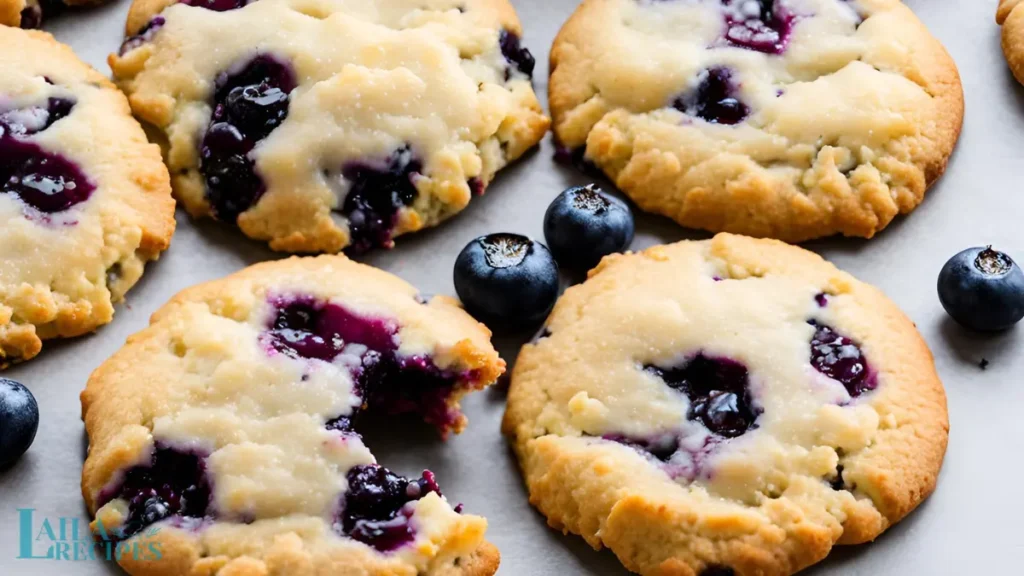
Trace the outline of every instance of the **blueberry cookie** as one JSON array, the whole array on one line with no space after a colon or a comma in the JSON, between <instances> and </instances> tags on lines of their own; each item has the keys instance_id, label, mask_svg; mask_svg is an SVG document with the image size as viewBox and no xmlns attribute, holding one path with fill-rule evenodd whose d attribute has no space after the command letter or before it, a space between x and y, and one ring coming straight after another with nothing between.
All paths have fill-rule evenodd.
<instances>
[{"instance_id":1,"label":"blueberry cookie","mask_svg":"<svg viewBox=\"0 0 1024 576\"><path fill-rule=\"evenodd\" d=\"M119 563L133 575L188 574L307 576L312 574L491 575L497 569L498 551L483 539L487 521L450 506L429 470L417 478L404 478L377 464L357 431L362 417L419 417L443 433L462 430L467 420L458 407L461 395L492 383L505 369L489 340L490 332L446 297L423 298L408 284L387 273L335 255L258 264L230 276L185 290L153 315L149 328L131 337L125 346L93 373L81 398L90 447L82 479L85 501L97 520L92 524L133 550L159 545L163 558L123 555Z\"/></svg>"},{"instance_id":2,"label":"blueberry cookie","mask_svg":"<svg viewBox=\"0 0 1024 576\"><path fill-rule=\"evenodd\" d=\"M922 200L926 189L942 174L960 132L964 104L956 64L907 7L894 0L585 0L558 35L551 51L550 103L555 131L563 153L600 168L643 209L667 216L688 227L797 241L838 234L871 238L898 214L911 212Z\"/></svg>"},{"instance_id":3,"label":"blueberry cookie","mask_svg":"<svg viewBox=\"0 0 1024 576\"><path fill-rule=\"evenodd\" d=\"M535 61L520 42L521 26L507 0L221 0L136 0L128 17L128 39L109 63L138 116L165 131L169 141L167 156L176 195L193 216L212 216L238 225L247 236L268 241L274 250L336 252L346 247L355 252L391 245L394 236L432 226L463 209L474 195L482 193L498 170L536 144L549 126L530 84Z\"/></svg>"},{"instance_id":4,"label":"blueberry cookie","mask_svg":"<svg viewBox=\"0 0 1024 576\"><path fill-rule=\"evenodd\" d=\"M1000 0L997 11L996 18L997 23L1002 26L1001 39L1002 49L1006 60L1011 70L1018 82L1024 83L1024 9L1016 10L1022 0Z\"/></svg>"},{"instance_id":5,"label":"blueberry cookie","mask_svg":"<svg viewBox=\"0 0 1024 576\"><path fill-rule=\"evenodd\" d=\"M157 146L149 143L140 125L132 118L126 98L104 77L74 56L70 48L55 41L49 34L0 26L0 163L0 367L36 356L44 339L77 336L112 321L113 306L142 275L145 262L156 259L168 245L174 230L174 207L168 176Z\"/></svg>"},{"instance_id":6,"label":"blueberry cookie","mask_svg":"<svg viewBox=\"0 0 1024 576\"><path fill-rule=\"evenodd\" d=\"M834 544L866 543L913 510L934 488L947 445L948 421L945 396L930 353L912 323L879 290L855 280L812 253L775 241L720 234L711 240L654 247L638 254L607 256L583 284L569 289L558 303L538 339L524 347L515 366L503 428L514 444L533 502L555 528L582 535L594 548L609 547L628 569L645 575L782 576L791 574L824 558Z\"/></svg>"},{"instance_id":7,"label":"blueberry cookie","mask_svg":"<svg viewBox=\"0 0 1024 576\"><path fill-rule=\"evenodd\" d=\"M0 0L0 25L18 27L29 29L40 27L44 19L62 10L67 6L82 6L98 4L105 0Z\"/></svg>"}]
</instances>

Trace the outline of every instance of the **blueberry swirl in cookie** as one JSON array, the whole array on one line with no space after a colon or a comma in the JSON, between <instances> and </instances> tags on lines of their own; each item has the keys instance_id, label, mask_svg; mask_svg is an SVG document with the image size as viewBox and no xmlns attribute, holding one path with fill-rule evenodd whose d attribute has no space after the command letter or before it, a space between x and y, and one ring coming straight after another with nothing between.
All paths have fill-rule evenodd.
<instances>
[{"instance_id":1,"label":"blueberry swirl in cookie","mask_svg":"<svg viewBox=\"0 0 1024 576\"><path fill-rule=\"evenodd\" d=\"M638 254L607 256L584 284L568 289L555 307L540 338L522 349L513 372L504 428L519 458L532 502L554 527L580 534L595 548L609 547L628 569L648 576L670 574L787 576L823 559L834 545L868 542L908 514L934 490L947 443L948 421L945 395L929 351L911 321L876 289L860 282L807 251L775 241L720 234L710 240L653 247Z\"/></svg>"},{"instance_id":2,"label":"blueberry swirl in cookie","mask_svg":"<svg viewBox=\"0 0 1024 576\"><path fill-rule=\"evenodd\" d=\"M156 146L148 143L141 127L131 116L126 99L107 79L75 57L71 50L44 33L0 26L0 155L0 313L0 366L34 357L40 351L43 339L76 336L93 330L112 320L113 306L141 276L144 264L166 249L174 229L173 210L168 174Z\"/></svg>"},{"instance_id":3,"label":"blueberry swirl in cookie","mask_svg":"<svg viewBox=\"0 0 1024 576\"><path fill-rule=\"evenodd\" d=\"M393 245L393 237L434 225L462 210L475 194L481 194L500 169L535 145L549 127L530 84L535 60L521 42L521 27L507 0L359 0L193 0L177 3L160 0L135 0L129 15L126 39L119 53L109 58L117 82L127 93L136 115L164 131L169 141L167 157L176 196L194 216L209 216L235 224L249 237L268 241L273 249L288 251L359 252ZM216 50L211 49L210 38L217 38Z\"/></svg>"},{"instance_id":4,"label":"blueberry swirl in cookie","mask_svg":"<svg viewBox=\"0 0 1024 576\"><path fill-rule=\"evenodd\" d=\"M558 34L551 51L550 106L561 158L600 169L644 210L665 215L688 227L774 238L794 242L832 235L871 237L900 214L907 214L922 202L927 188L940 177L958 139L964 107L959 75L952 58L909 9L897 0L585 0Z\"/></svg>"},{"instance_id":5,"label":"blueberry swirl in cookie","mask_svg":"<svg viewBox=\"0 0 1024 576\"><path fill-rule=\"evenodd\" d=\"M447 576L486 576L498 569L498 551L484 539L486 520L449 503L431 471L407 479L378 464L358 432L365 418L415 418L434 426L443 434L461 431L467 422L459 407L460 396L493 383L505 367L489 340L490 332L446 297L421 298L413 287L385 272L350 261L340 254L260 264L180 293L154 315L151 324L94 372L81 399L90 447L82 478L83 494L99 528L133 549L159 543L162 559L124 554L118 561L133 576L168 574L273 574L281 576L389 574Z\"/></svg>"}]
</instances>

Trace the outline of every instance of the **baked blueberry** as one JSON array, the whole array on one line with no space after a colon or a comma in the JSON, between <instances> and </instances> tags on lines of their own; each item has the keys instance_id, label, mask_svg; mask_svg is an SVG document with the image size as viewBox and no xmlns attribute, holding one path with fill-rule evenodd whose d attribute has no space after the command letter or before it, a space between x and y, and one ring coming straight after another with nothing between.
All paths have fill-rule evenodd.
<instances>
[{"instance_id":1,"label":"baked blueberry","mask_svg":"<svg viewBox=\"0 0 1024 576\"><path fill-rule=\"evenodd\" d=\"M66 98L52 97L47 100L46 106L31 106L9 110L0 113L0 137L4 134L19 137L28 136L48 129L51 125L70 114L75 104L74 100Z\"/></svg>"},{"instance_id":2,"label":"baked blueberry","mask_svg":"<svg viewBox=\"0 0 1024 576\"><path fill-rule=\"evenodd\" d=\"M943 266L938 279L938 292L940 301L947 313L959 323L974 330L983 331L998 331L1010 328L1024 317L1024 272L1007 254L994 250L991 246L970 248L955 255Z\"/></svg>"},{"instance_id":3,"label":"baked blueberry","mask_svg":"<svg viewBox=\"0 0 1024 576\"><path fill-rule=\"evenodd\" d=\"M499 34L499 43L501 51L506 60L522 73L531 77L535 66L535 59L527 48L521 46L520 37L516 34L507 30L502 29ZM510 71L506 70L506 79L507 81L511 76Z\"/></svg>"},{"instance_id":4,"label":"baked blueberry","mask_svg":"<svg viewBox=\"0 0 1024 576\"><path fill-rule=\"evenodd\" d=\"M183 0L181 3L218 12L224 12L244 7L249 4L251 0Z\"/></svg>"},{"instance_id":5,"label":"baked blueberry","mask_svg":"<svg viewBox=\"0 0 1024 576\"><path fill-rule=\"evenodd\" d=\"M153 18L141 29L136 34L125 39L119 50L119 55L123 56L128 52L137 48L145 43L150 41L156 34L166 23L166 19L162 16L157 16Z\"/></svg>"},{"instance_id":6,"label":"baked blueberry","mask_svg":"<svg viewBox=\"0 0 1024 576\"><path fill-rule=\"evenodd\" d=\"M781 54L787 45L795 17L788 9L784 0L726 0L723 6L727 28L725 37L728 42L736 46L771 54Z\"/></svg>"},{"instance_id":7,"label":"baked blueberry","mask_svg":"<svg viewBox=\"0 0 1024 576\"><path fill-rule=\"evenodd\" d=\"M297 81L290 66L269 55L263 54L250 59L236 72L220 74L215 81L214 110L210 125L200 145L200 170L206 181L206 196L218 218L234 223L240 213L252 206L265 191L265 184L257 172L250 154L259 142L270 134L287 116L290 92L295 88Z\"/></svg>"},{"instance_id":8,"label":"baked blueberry","mask_svg":"<svg viewBox=\"0 0 1024 576\"><path fill-rule=\"evenodd\" d=\"M76 165L62 155L48 152L33 143L10 137L0 136L0 192L17 196L27 205L42 213L54 213L66 210L88 199L95 187Z\"/></svg>"},{"instance_id":9,"label":"baked blueberry","mask_svg":"<svg viewBox=\"0 0 1024 576\"><path fill-rule=\"evenodd\" d=\"M536 324L544 319L553 306L558 294L558 266L547 247L522 235L507 233L497 233L478 238L466 245L457 258L454 269L454 282L457 293L469 312L482 321L506 327L523 327Z\"/></svg>"},{"instance_id":10,"label":"baked blueberry","mask_svg":"<svg viewBox=\"0 0 1024 576\"><path fill-rule=\"evenodd\" d=\"M6 468L23 455L29 448L33 442L38 428L39 414L37 402L31 392L23 385L10 379L0 378L0 469Z\"/></svg>"},{"instance_id":11,"label":"baked blueberry","mask_svg":"<svg viewBox=\"0 0 1024 576\"><path fill-rule=\"evenodd\" d=\"M127 539L152 524L171 517L203 518L207 516L211 495L211 487L207 475L205 458L195 453L181 451L165 446L157 446L147 464L133 467L125 473L119 486L105 492L100 499L104 503L118 497L128 502L128 516L117 535L122 539Z\"/></svg>"},{"instance_id":12,"label":"baked blueberry","mask_svg":"<svg viewBox=\"0 0 1024 576\"><path fill-rule=\"evenodd\" d=\"M412 204L418 193L413 181L422 172L422 164L413 154L408 144L394 152L381 164L351 163L343 168L341 174L347 187L343 204L338 211L347 218L350 238L347 250L350 254L361 254L373 248L393 246L392 232L397 222L399 209Z\"/></svg>"},{"instance_id":13,"label":"baked blueberry","mask_svg":"<svg viewBox=\"0 0 1024 576\"><path fill-rule=\"evenodd\" d=\"M352 372L356 392L369 410L391 415L410 413L418 414L427 422L444 431L453 426L459 417L459 412L449 406L449 400L459 382L470 375L439 369L429 358L417 356L399 356L396 335L399 329L394 323L382 319L358 315L337 304L320 302L312 298L279 298L274 301L276 311L262 339L275 351L292 357L334 362L338 357ZM326 424L326 428L346 433L351 432L359 413L330 419Z\"/></svg>"},{"instance_id":14,"label":"baked blueberry","mask_svg":"<svg viewBox=\"0 0 1024 576\"><path fill-rule=\"evenodd\" d=\"M376 464L354 466L347 474L348 490L345 496L339 524L342 532L352 538L382 551L392 550L412 540L415 532L409 521L411 513L403 509L407 503L417 500L432 492L441 494L432 472L424 471L420 479L412 481Z\"/></svg>"},{"instance_id":15,"label":"baked blueberry","mask_svg":"<svg viewBox=\"0 0 1024 576\"><path fill-rule=\"evenodd\" d=\"M733 438L741 435L754 427L761 410L755 406L749 387L748 371L745 366L733 360L698 354L679 367L662 368L657 366L646 366L644 370L664 381L667 386L686 395L690 402L687 418L701 422L710 432L726 438Z\"/></svg>"},{"instance_id":16,"label":"baked blueberry","mask_svg":"<svg viewBox=\"0 0 1024 576\"><path fill-rule=\"evenodd\" d=\"M631 210L624 202L605 193L594 184L570 188L561 193L547 209L544 220L544 236L551 251L560 265L570 269L588 270L597 264L604 256L627 250L634 237L634 222Z\"/></svg>"},{"instance_id":17,"label":"baked blueberry","mask_svg":"<svg viewBox=\"0 0 1024 576\"><path fill-rule=\"evenodd\" d=\"M729 125L734 125L744 120L750 113L750 108L737 97L738 86L734 80L732 70L724 67L716 67L702 71L698 77L696 89L677 98L672 106L688 115L698 117L710 123Z\"/></svg>"},{"instance_id":18,"label":"baked blueberry","mask_svg":"<svg viewBox=\"0 0 1024 576\"><path fill-rule=\"evenodd\" d=\"M812 366L819 372L843 384L851 397L855 398L868 391L873 390L877 387L877 376L871 369L860 347L850 339L838 333L832 328L812 320L810 324L817 327L810 343L810 357Z\"/></svg>"}]
</instances>

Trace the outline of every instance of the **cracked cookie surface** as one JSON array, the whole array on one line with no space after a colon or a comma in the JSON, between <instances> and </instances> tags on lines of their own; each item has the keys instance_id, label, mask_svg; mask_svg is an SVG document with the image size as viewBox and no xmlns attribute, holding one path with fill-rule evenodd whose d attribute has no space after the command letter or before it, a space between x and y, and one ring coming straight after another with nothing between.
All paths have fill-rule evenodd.
<instances>
[{"instance_id":1,"label":"cracked cookie surface","mask_svg":"<svg viewBox=\"0 0 1024 576\"><path fill-rule=\"evenodd\" d=\"M582 535L594 548L609 547L629 569L642 574L786 576L823 559L834 545L868 542L909 513L933 491L947 445L948 421L945 395L929 351L911 321L877 289L860 282L810 252L775 241L720 234L711 240L658 246L636 254L606 257L583 284L569 289L557 303L540 338L524 347L514 367L503 429L514 445L533 503L553 527Z\"/></svg>"},{"instance_id":2,"label":"cracked cookie surface","mask_svg":"<svg viewBox=\"0 0 1024 576\"><path fill-rule=\"evenodd\" d=\"M361 418L418 418L436 426L442 434L463 429L467 421L459 409L460 396L493 383L505 368L490 342L490 332L446 297L421 298L413 287L394 276L338 255L291 259L255 265L233 275L182 291L152 316L152 323L93 373L81 398L90 448L82 476L82 492L95 523L131 549L160 545L161 558L125 554L118 561L133 576L168 574L215 574L306 576L310 574L416 576L491 575L498 567L498 551L484 539L486 520L451 507L429 470L417 478L404 478L377 464L358 432Z\"/></svg>"},{"instance_id":3,"label":"cracked cookie surface","mask_svg":"<svg viewBox=\"0 0 1024 576\"><path fill-rule=\"evenodd\" d=\"M942 174L959 135L963 113L963 96L956 64L907 7L895 0L585 0L559 33L551 51L550 105L559 145L599 167L644 210L663 214L688 227L797 241L838 234L870 238L898 215L908 213L922 202L927 188Z\"/></svg>"},{"instance_id":4,"label":"cracked cookie surface","mask_svg":"<svg viewBox=\"0 0 1024 576\"><path fill-rule=\"evenodd\" d=\"M167 248L174 230L174 206L167 173L157 146L149 143L137 121L132 118L126 98L106 79L46 33L0 26L0 159L0 367L36 356L44 339L79 336L111 321L115 303L140 279L146 262L155 259Z\"/></svg>"},{"instance_id":5,"label":"cracked cookie surface","mask_svg":"<svg viewBox=\"0 0 1024 576\"><path fill-rule=\"evenodd\" d=\"M381 246L390 247L395 236L432 226L462 210L474 195L482 193L497 171L535 145L549 126L531 87L534 58L520 43L522 31L512 6L504 0L398 0L277 0L186 2L136 0L129 13L126 44L109 60L116 80L126 92L137 116L161 129L168 137L167 159L176 196L194 216L212 216L238 225L247 236L268 241L273 249L287 251L359 252Z\"/></svg>"}]
</instances>

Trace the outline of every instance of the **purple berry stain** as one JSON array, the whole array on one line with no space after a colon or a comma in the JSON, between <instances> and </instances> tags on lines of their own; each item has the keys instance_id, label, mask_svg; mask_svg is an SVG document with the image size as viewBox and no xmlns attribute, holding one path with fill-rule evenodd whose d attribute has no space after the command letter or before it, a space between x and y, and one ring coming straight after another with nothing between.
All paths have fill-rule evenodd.
<instances>
[{"instance_id":1,"label":"purple berry stain","mask_svg":"<svg viewBox=\"0 0 1024 576\"><path fill-rule=\"evenodd\" d=\"M341 176L347 187L344 201L339 211L348 221L350 241L346 251L353 254L361 254L375 247L393 247L392 235L401 208L411 205L418 195L414 182L422 170L422 164L413 154L410 147L406 145L392 153L383 163L352 162L342 168Z\"/></svg>"},{"instance_id":2,"label":"purple berry stain","mask_svg":"<svg viewBox=\"0 0 1024 576\"><path fill-rule=\"evenodd\" d=\"M192 518L201 519L207 517L211 500L211 485L207 476L205 458L200 455L158 445L148 464L132 467L125 472L120 483L113 489L105 490L98 501L101 506L116 498L128 501L128 516L116 535L121 539L128 539L153 524L169 518Z\"/></svg>"},{"instance_id":3,"label":"purple berry stain","mask_svg":"<svg viewBox=\"0 0 1024 576\"><path fill-rule=\"evenodd\" d=\"M731 45L769 54L782 54L787 46L796 16L785 5L785 0L724 0L723 7L727 29L724 37Z\"/></svg>"},{"instance_id":4,"label":"purple berry stain","mask_svg":"<svg viewBox=\"0 0 1024 576\"><path fill-rule=\"evenodd\" d=\"M755 422L761 411L755 405L750 391L748 369L734 360L697 354L679 367L663 368L655 366L645 366L645 371L664 381L667 386L686 395L690 402L687 418L699 422L715 435L726 438L735 438L756 427Z\"/></svg>"},{"instance_id":5,"label":"purple berry stain","mask_svg":"<svg viewBox=\"0 0 1024 576\"><path fill-rule=\"evenodd\" d=\"M463 380L472 379L472 373L458 373L440 369L427 357L398 355L398 327L390 321L358 315L340 305L301 298L278 298L273 301L276 311L268 329L262 337L270 349L297 359L310 359L331 362L343 354L353 359L346 365L357 366L353 371L356 393L362 396L368 409L391 415L410 413L418 414L428 423L446 431L461 415L447 404L453 391ZM329 423L330 428L350 431L357 415L339 417Z\"/></svg>"},{"instance_id":6,"label":"purple berry stain","mask_svg":"<svg viewBox=\"0 0 1024 576\"><path fill-rule=\"evenodd\" d=\"M166 23L166 19L162 16L157 16L153 18L134 35L126 39L122 44L119 50L119 55L122 56L150 41L154 38L156 34Z\"/></svg>"},{"instance_id":7,"label":"purple berry stain","mask_svg":"<svg viewBox=\"0 0 1024 576\"><path fill-rule=\"evenodd\" d=\"M355 466L347 473L348 489L343 500L343 508L338 522L341 532L382 552L393 550L414 540L415 532L410 523L411 511L405 506L433 492L440 495L440 490L432 473L424 470L420 479L412 480L402 477L379 465L371 464Z\"/></svg>"},{"instance_id":8,"label":"purple berry stain","mask_svg":"<svg viewBox=\"0 0 1024 576\"><path fill-rule=\"evenodd\" d=\"M810 324L816 328L810 343L810 360L813 367L822 374L841 383L853 399L862 394L875 389L878 385L877 376L871 369L859 346L850 339L838 333L832 328L812 320Z\"/></svg>"},{"instance_id":9,"label":"purple berry stain","mask_svg":"<svg viewBox=\"0 0 1024 576\"><path fill-rule=\"evenodd\" d=\"M298 85L291 67L272 56L264 54L251 59L237 70L221 73L217 78L215 84L213 117L200 146L200 170L206 181L206 196L218 219L234 223L240 214L252 206L265 191L265 184L257 173L251 153L258 143L268 135L287 118L290 92Z\"/></svg>"},{"instance_id":10,"label":"purple berry stain","mask_svg":"<svg viewBox=\"0 0 1024 576\"><path fill-rule=\"evenodd\" d=\"M733 78L733 72L728 68L716 67L705 70L699 74L696 89L679 97L673 101L672 106L687 115L697 117L714 124L733 125L743 121L750 113L750 108L737 98L738 87Z\"/></svg>"}]
</instances>

